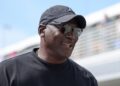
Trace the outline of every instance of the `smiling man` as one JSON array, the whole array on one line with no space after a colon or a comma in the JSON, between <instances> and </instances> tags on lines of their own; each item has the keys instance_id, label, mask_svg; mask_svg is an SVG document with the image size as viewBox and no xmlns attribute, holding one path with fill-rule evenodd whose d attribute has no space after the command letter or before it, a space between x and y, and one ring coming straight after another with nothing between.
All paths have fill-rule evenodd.
<instances>
[{"instance_id":1,"label":"smiling man","mask_svg":"<svg viewBox=\"0 0 120 86\"><path fill-rule=\"evenodd\" d=\"M98 86L97 83L96 79L94 77L90 72L73 61L69 59L79 36L80 36L86 25L86 21L84 17L81 15L76 15L70 7L60 5L56 5L56 6L51 7L45 11L42 15L39 23L38 32L40 36L40 47L35 49L31 52L9 59L0 63L0 86Z\"/></svg>"}]
</instances>

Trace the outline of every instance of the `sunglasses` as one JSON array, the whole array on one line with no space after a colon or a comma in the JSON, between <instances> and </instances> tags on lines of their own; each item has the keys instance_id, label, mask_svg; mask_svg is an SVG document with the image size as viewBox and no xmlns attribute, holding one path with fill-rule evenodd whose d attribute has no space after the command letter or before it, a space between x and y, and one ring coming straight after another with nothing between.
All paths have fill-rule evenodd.
<instances>
[{"instance_id":1,"label":"sunglasses","mask_svg":"<svg viewBox=\"0 0 120 86\"><path fill-rule=\"evenodd\" d=\"M71 33L71 31L74 35L79 36L80 36L83 31L83 29L82 29L70 24L66 24L64 25L53 25L56 27L64 34Z\"/></svg>"}]
</instances>

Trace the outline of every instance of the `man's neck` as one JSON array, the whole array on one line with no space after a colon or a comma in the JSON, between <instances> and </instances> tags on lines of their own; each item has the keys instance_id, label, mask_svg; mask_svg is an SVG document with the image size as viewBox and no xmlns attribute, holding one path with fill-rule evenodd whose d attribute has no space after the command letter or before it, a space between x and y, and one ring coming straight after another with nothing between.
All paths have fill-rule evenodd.
<instances>
[{"instance_id":1,"label":"man's neck","mask_svg":"<svg viewBox=\"0 0 120 86\"><path fill-rule=\"evenodd\" d=\"M56 64L60 64L65 62L67 60L65 59L60 59L60 56L58 60L58 55L55 55L53 51L52 53L50 50L47 49L46 51L44 48L40 48L37 50L37 54L39 58L49 63Z\"/></svg>"}]
</instances>

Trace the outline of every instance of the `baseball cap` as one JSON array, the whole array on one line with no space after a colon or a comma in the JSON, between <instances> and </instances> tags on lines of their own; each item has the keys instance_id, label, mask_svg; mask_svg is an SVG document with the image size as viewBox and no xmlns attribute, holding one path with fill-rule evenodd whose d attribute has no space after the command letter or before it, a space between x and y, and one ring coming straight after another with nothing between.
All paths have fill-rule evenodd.
<instances>
[{"instance_id":1,"label":"baseball cap","mask_svg":"<svg viewBox=\"0 0 120 86\"><path fill-rule=\"evenodd\" d=\"M76 15L74 11L70 8L66 6L60 5L56 5L52 7L51 7L45 11L42 15L40 19L39 26L42 25L53 24L57 24L55 25L59 24L63 24L68 22L73 19L75 19L76 22L74 23L77 23L78 27L82 29L86 27L86 22L85 18L81 15Z\"/></svg>"}]
</instances>

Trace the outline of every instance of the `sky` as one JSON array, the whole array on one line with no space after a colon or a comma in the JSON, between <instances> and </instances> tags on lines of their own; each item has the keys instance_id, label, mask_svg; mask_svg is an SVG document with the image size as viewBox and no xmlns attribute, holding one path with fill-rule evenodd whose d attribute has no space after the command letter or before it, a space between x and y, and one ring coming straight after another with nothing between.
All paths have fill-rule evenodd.
<instances>
[{"instance_id":1,"label":"sky","mask_svg":"<svg viewBox=\"0 0 120 86\"><path fill-rule=\"evenodd\" d=\"M38 34L37 30L40 17L43 12L50 7L56 5L65 5L70 7L78 14L80 14L86 16L92 13L100 10L118 3L120 3L120 0L0 0L0 49L5 47L16 43L33 36Z\"/></svg>"}]
</instances>

